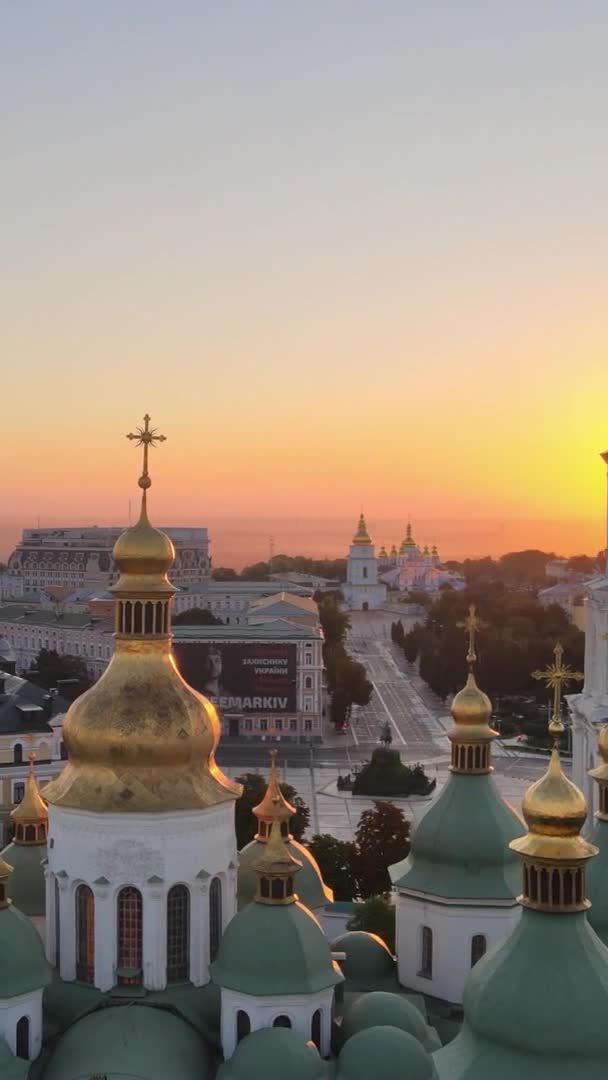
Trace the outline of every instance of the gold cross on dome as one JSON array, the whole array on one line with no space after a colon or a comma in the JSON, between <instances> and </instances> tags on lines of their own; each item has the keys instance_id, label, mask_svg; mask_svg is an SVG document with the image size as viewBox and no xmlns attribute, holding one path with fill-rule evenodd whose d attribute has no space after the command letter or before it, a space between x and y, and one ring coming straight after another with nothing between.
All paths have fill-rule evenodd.
<instances>
[{"instance_id":1,"label":"gold cross on dome","mask_svg":"<svg viewBox=\"0 0 608 1080\"><path fill-rule=\"evenodd\" d=\"M571 681L581 681L585 678L582 672L573 671L571 667L562 663L564 649L559 641L553 650L555 659L544 671L536 670L532 672L532 677L537 680L542 680L548 688L553 690L553 711L549 726L549 731L557 741L559 735L563 733L564 727L561 717L561 701L563 688Z\"/></svg>"},{"instance_id":2,"label":"gold cross on dome","mask_svg":"<svg viewBox=\"0 0 608 1080\"><path fill-rule=\"evenodd\" d=\"M466 659L471 669L477 659L476 648L476 633L485 628L486 624L479 619L476 612L476 606L473 604L469 606L468 614L462 622L457 623L457 627L466 630L469 636L468 649Z\"/></svg>"},{"instance_id":3,"label":"gold cross on dome","mask_svg":"<svg viewBox=\"0 0 608 1080\"><path fill-rule=\"evenodd\" d=\"M156 428L149 428L151 417L147 414L143 417L144 423L144 427L137 427L136 431L128 434L126 437L131 441L135 440L137 447L143 446L143 466L142 473L138 482L140 487L145 489L151 486L151 482L148 470L148 451L149 447L153 447L158 443L166 441L166 436L158 433Z\"/></svg>"}]
</instances>

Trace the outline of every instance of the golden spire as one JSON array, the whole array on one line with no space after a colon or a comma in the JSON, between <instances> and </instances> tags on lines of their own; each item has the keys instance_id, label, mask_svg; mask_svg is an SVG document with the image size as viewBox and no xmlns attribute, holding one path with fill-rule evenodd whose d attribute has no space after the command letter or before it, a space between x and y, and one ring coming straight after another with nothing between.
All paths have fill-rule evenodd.
<instances>
[{"instance_id":1,"label":"golden spire","mask_svg":"<svg viewBox=\"0 0 608 1080\"><path fill-rule=\"evenodd\" d=\"M276 761L277 757L277 749L270 750L271 766L267 788L261 802L252 810L258 821L258 830L254 839L265 842L273 831L281 832L286 839L290 838L288 822L296 812L296 808L287 801L281 792ZM278 824L279 828L275 830L271 829L274 823Z\"/></svg>"},{"instance_id":2,"label":"golden spire","mask_svg":"<svg viewBox=\"0 0 608 1080\"><path fill-rule=\"evenodd\" d=\"M456 625L468 632L468 649L466 657L469 669L465 687L456 694L452 702L451 711L455 723L448 736L452 744L452 760L450 768L452 772L470 774L484 774L492 771L490 760L490 746L497 733L490 725L492 707L490 699L477 685L473 669L477 657L476 650L476 633L485 626L477 616L475 605L470 605L466 619Z\"/></svg>"},{"instance_id":3,"label":"golden spire","mask_svg":"<svg viewBox=\"0 0 608 1080\"><path fill-rule=\"evenodd\" d=\"M259 857L252 866L259 877L255 901L259 903L281 905L293 903L297 898L293 888L293 875L301 869L302 863L291 854L280 829L273 827Z\"/></svg>"},{"instance_id":4,"label":"golden spire","mask_svg":"<svg viewBox=\"0 0 608 1080\"><path fill-rule=\"evenodd\" d=\"M39 791L34 769L35 752L30 751L28 755L30 766L26 780L24 797L11 812L11 817L16 826L15 839L16 843L43 843L46 839L48 816L47 806ZM27 826L33 827L28 831Z\"/></svg>"},{"instance_id":5,"label":"golden spire","mask_svg":"<svg viewBox=\"0 0 608 1080\"><path fill-rule=\"evenodd\" d=\"M120 572L120 579L111 589L118 596L129 593L163 593L170 596L175 591L167 579L167 573L173 562L175 554L172 542L164 533L151 525L147 513L147 491L152 483L148 467L148 451L158 443L166 441L166 437L149 426L150 417L147 413L144 418L144 426L125 436L130 440L136 440L136 446L143 446L143 465L138 484L142 491L140 517L135 526L125 531L114 545L113 558ZM117 630L121 631L118 623Z\"/></svg>"},{"instance_id":6,"label":"golden spire","mask_svg":"<svg viewBox=\"0 0 608 1080\"><path fill-rule=\"evenodd\" d=\"M543 680L548 688L553 690L553 710L548 731L554 738L554 747L559 746L559 739L565 730L561 717L561 700L563 688L571 681L580 681L584 679L584 673L572 670L569 665L562 664L564 649L559 641L553 649L555 660L545 671L538 670L532 671L532 677L537 680Z\"/></svg>"},{"instance_id":7,"label":"golden spire","mask_svg":"<svg viewBox=\"0 0 608 1080\"><path fill-rule=\"evenodd\" d=\"M372 542L368 532L363 512L361 512L357 529L353 537L352 543L355 545L368 545Z\"/></svg>"},{"instance_id":8,"label":"golden spire","mask_svg":"<svg viewBox=\"0 0 608 1080\"><path fill-rule=\"evenodd\" d=\"M63 723L68 762L60 775L44 788L48 803L98 812L165 812L203 809L238 798L242 788L223 774L214 758L220 735L220 723L215 706L189 686L179 674L171 650L170 607L174 589L166 576L175 555L170 538L152 526L147 517L146 494L151 482L148 469L148 449L164 439L151 425L147 414L143 426L127 437L143 447L143 469L138 482L143 494L140 519L134 527L125 531L114 546L114 558L120 572L119 581L111 587L116 600L116 627L114 656L101 678L72 704Z\"/></svg>"},{"instance_id":9,"label":"golden spire","mask_svg":"<svg viewBox=\"0 0 608 1080\"><path fill-rule=\"evenodd\" d=\"M584 895L584 863L598 851L580 835L587 816L587 808L582 792L563 774L559 754L559 738L564 729L561 717L561 698L563 687L572 680L580 680L583 676L562 663L563 649L559 642L554 649L555 661L545 670L532 672L534 679L542 679L553 692L553 710L548 729L554 740L548 767L544 775L527 789L522 804L523 814L529 830L526 835L511 842L510 847L524 856L524 892L521 901L524 905L540 910L563 911L583 910L590 905Z\"/></svg>"},{"instance_id":10,"label":"golden spire","mask_svg":"<svg viewBox=\"0 0 608 1080\"><path fill-rule=\"evenodd\" d=\"M471 604L468 610L468 614L462 622L457 623L457 627L466 630L468 634L468 650L466 658L469 667L469 671L473 671L473 666L477 659L476 648L476 635L478 631L486 628L485 624L478 618L475 605Z\"/></svg>"}]
</instances>

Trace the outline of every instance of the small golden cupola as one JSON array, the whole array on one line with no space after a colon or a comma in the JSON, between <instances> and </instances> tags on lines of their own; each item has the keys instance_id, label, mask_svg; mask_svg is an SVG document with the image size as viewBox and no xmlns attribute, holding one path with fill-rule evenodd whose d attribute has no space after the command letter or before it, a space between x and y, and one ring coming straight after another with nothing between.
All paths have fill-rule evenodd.
<instances>
[{"instance_id":1,"label":"small golden cupola","mask_svg":"<svg viewBox=\"0 0 608 1080\"><path fill-rule=\"evenodd\" d=\"M580 835L587 817L587 807L583 794L562 772L559 753L559 740L564 731L561 715L561 697L563 687L573 680L581 680L583 676L562 663L563 647L558 643L554 650L554 662L546 670L533 672L533 677L543 680L553 692L553 708L548 730L554 741L546 773L526 790L522 805L523 815L529 830L527 834L512 841L510 847L522 855L524 864L524 889L520 902L527 907L554 912L570 912L590 907L586 897L584 867L587 861L597 853L597 848Z\"/></svg>"},{"instance_id":2,"label":"small golden cupola","mask_svg":"<svg viewBox=\"0 0 608 1080\"><path fill-rule=\"evenodd\" d=\"M491 744L498 734L490 725L492 706L490 699L477 685L474 673L474 665L477 659L476 648L476 635L483 625L477 615L475 606L471 605L464 621L458 625L467 631L469 639L467 657L469 670L465 687L455 695L451 707L454 727L447 733L452 745L452 758L450 768L452 772L464 774L486 774L492 772L491 759Z\"/></svg>"},{"instance_id":3,"label":"small golden cupola","mask_svg":"<svg viewBox=\"0 0 608 1080\"><path fill-rule=\"evenodd\" d=\"M46 843L48 827L48 814L46 802L42 797L39 790L34 770L35 753L30 752L29 757L30 765L25 785L24 797L11 812L11 818L15 827L14 843L19 844L42 844Z\"/></svg>"},{"instance_id":4,"label":"small golden cupola","mask_svg":"<svg viewBox=\"0 0 608 1080\"><path fill-rule=\"evenodd\" d=\"M279 825L278 829L285 840L291 840L291 835L289 825L291 817L296 813L296 808L286 800L281 791L276 762L277 750L270 750L271 766L268 784L262 801L252 810L258 821L258 827L255 839L266 843L273 829L273 825Z\"/></svg>"},{"instance_id":5,"label":"small golden cupola","mask_svg":"<svg viewBox=\"0 0 608 1080\"><path fill-rule=\"evenodd\" d=\"M255 901L263 904L282 905L294 903L298 898L294 890L294 875L302 868L302 863L290 853L280 829L272 828L262 851L254 866L258 879Z\"/></svg>"},{"instance_id":6,"label":"small golden cupola","mask_svg":"<svg viewBox=\"0 0 608 1080\"><path fill-rule=\"evenodd\" d=\"M53 805L108 812L154 812L201 809L237 798L242 789L219 770L214 755L221 731L216 708L204 697L189 686L179 674L171 650L171 602L175 590L166 576L175 555L170 538L152 526L148 518L147 495L150 485L148 450L166 439L150 426L150 416L144 416L144 425L127 437L143 449L143 470L138 482L142 492L140 520L117 540L113 553L120 577L112 588L115 598L115 649L110 664L96 684L72 704L66 716L63 731L69 761L60 775L45 788L45 798Z\"/></svg>"},{"instance_id":7,"label":"small golden cupola","mask_svg":"<svg viewBox=\"0 0 608 1080\"><path fill-rule=\"evenodd\" d=\"M369 545L372 543L366 524L363 512L361 512L356 532L354 534L352 543L355 545Z\"/></svg>"}]
</instances>

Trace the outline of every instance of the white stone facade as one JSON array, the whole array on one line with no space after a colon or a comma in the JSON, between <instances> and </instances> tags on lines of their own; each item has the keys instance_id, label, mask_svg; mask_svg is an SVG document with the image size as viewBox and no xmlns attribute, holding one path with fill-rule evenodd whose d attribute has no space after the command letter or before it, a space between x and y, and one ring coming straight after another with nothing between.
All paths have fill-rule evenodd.
<instances>
[{"instance_id":1,"label":"white stone facade","mask_svg":"<svg viewBox=\"0 0 608 1080\"><path fill-rule=\"evenodd\" d=\"M487 901L479 905L431 901L399 890L396 896L396 944L399 982L406 988L457 1004L462 1003L465 982L473 963L476 948L481 949L481 938L486 939L483 952L506 938L516 926L521 914L521 909L518 903L490 905ZM429 931L432 936L429 950Z\"/></svg>"},{"instance_id":2,"label":"white stone facade","mask_svg":"<svg viewBox=\"0 0 608 1080\"><path fill-rule=\"evenodd\" d=\"M386 600L386 585L378 582L378 565L373 544L352 543L347 560L347 581L342 587L342 593L345 604L352 610L373 610L381 607Z\"/></svg>"},{"instance_id":3,"label":"white stone facade","mask_svg":"<svg viewBox=\"0 0 608 1080\"><path fill-rule=\"evenodd\" d=\"M319 1041L318 1048L323 1058L329 1056L331 1045L331 1022L334 987L312 994L265 996L253 996L221 988L221 1031L222 1047L225 1059L231 1058L239 1039L238 1012L245 1013L248 1019L249 1030L253 1032L262 1028L272 1028L279 1017L287 1017L292 1029L299 1032L307 1041ZM316 1021L317 1031L315 1031L315 1013L319 1014Z\"/></svg>"},{"instance_id":4,"label":"white stone facade","mask_svg":"<svg viewBox=\"0 0 608 1080\"><path fill-rule=\"evenodd\" d=\"M142 895L142 985L149 990L163 990L167 983L167 896L173 885L186 885L189 895L189 980L198 987L209 981L210 945L210 895L213 879L219 879L221 892L220 923L221 934L235 913L237 857L233 801L202 811L183 811L164 814L101 814L49 805L49 831L46 910L47 918L47 959L57 967L62 978L70 982L76 978L76 890L81 883L89 886L94 895L94 929L95 941L94 986L105 992L117 984L118 948L118 895L123 887L135 887Z\"/></svg>"},{"instance_id":5,"label":"white stone facade","mask_svg":"<svg viewBox=\"0 0 608 1080\"><path fill-rule=\"evenodd\" d=\"M582 790L590 810L588 822L592 821L593 815L592 811L596 801L596 786L588 775L588 770L601 763L598 753L598 737L601 726L608 721L608 576L602 575L587 584L585 606L585 640L584 683L582 693L568 695L567 699L572 718L573 782Z\"/></svg>"},{"instance_id":6,"label":"white stone facade","mask_svg":"<svg viewBox=\"0 0 608 1080\"><path fill-rule=\"evenodd\" d=\"M42 1010L43 990L41 988L28 993L6 999L0 998L0 1036L4 1039L12 1053L17 1055L18 1025L22 1024L25 1029L24 1037L27 1041L28 1059L33 1060L38 1057L41 1049L43 1021Z\"/></svg>"}]
</instances>

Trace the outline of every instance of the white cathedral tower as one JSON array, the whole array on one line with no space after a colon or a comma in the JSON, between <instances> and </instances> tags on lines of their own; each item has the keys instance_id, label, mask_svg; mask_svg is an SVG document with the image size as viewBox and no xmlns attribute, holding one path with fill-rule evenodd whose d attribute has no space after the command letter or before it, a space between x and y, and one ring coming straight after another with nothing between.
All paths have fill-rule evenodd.
<instances>
[{"instance_id":1,"label":"white cathedral tower","mask_svg":"<svg viewBox=\"0 0 608 1080\"><path fill-rule=\"evenodd\" d=\"M573 781L582 791L589 806L593 808L596 797L595 785L588 772L602 763L598 750L598 736L600 728L608 721L608 561L604 571L586 584L585 615L585 644L584 683L582 692L567 698L572 717ZM600 455L607 467L607 483L608 479L608 450ZM607 520L607 556L608 560L608 524ZM608 500L607 496L607 516L608 520Z\"/></svg>"},{"instance_id":2,"label":"white cathedral tower","mask_svg":"<svg viewBox=\"0 0 608 1080\"><path fill-rule=\"evenodd\" d=\"M361 513L357 529L353 538L347 559L347 582L342 587L342 594L346 605L353 610L369 610L381 607L386 599L386 586L378 581L378 562L373 544L368 532L363 512Z\"/></svg>"},{"instance_id":3,"label":"white cathedral tower","mask_svg":"<svg viewBox=\"0 0 608 1080\"><path fill-rule=\"evenodd\" d=\"M174 590L166 576L175 555L169 538L151 526L147 516L148 448L163 438L150 428L148 416L134 437L144 450L140 520L117 540L113 554L121 575L113 590L116 600L115 653L100 680L71 706L63 726L69 761L60 775L45 788L49 822L46 912L47 920L47 954L63 980L89 983L104 992L119 987L160 991L172 983L205 984L224 928L235 913L237 856L234 823L234 802L241 790L220 771L213 758L220 731L216 708L181 679L171 655L170 610Z\"/></svg>"}]
</instances>

